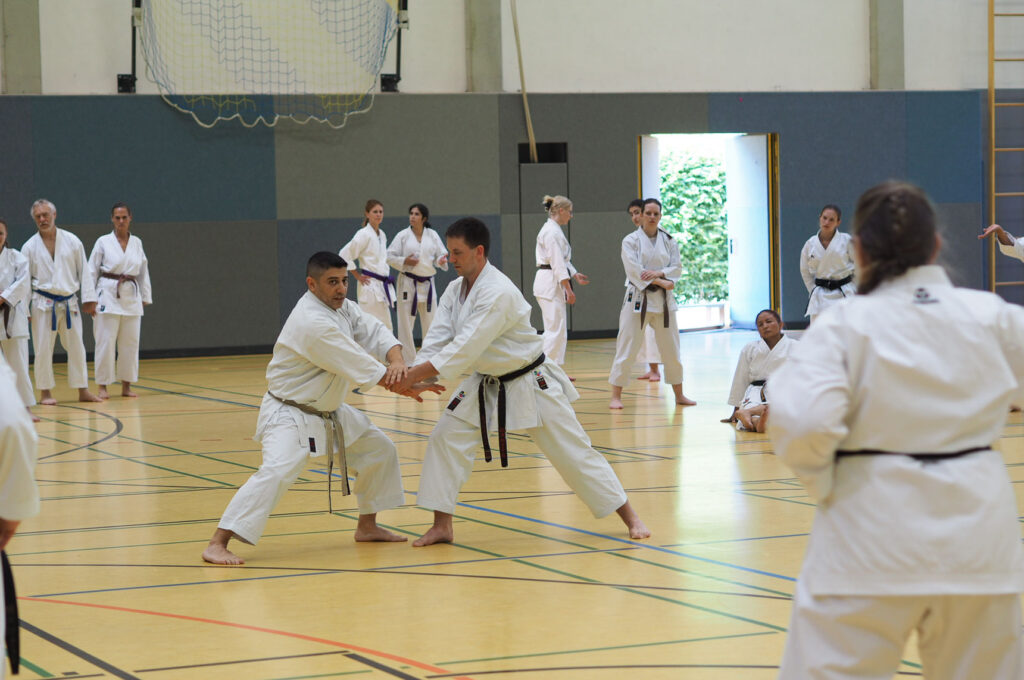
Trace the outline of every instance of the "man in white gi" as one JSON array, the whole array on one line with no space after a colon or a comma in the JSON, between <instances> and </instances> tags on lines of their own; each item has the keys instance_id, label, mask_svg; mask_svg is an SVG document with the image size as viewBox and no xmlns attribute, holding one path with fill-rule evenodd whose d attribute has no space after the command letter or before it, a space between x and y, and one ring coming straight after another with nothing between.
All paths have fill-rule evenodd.
<instances>
[{"instance_id":1,"label":"man in white gi","mask_svg":"<svg viewBox=\"0 0 1024 680\"><path fill-rule=\"evenodd\" d=\"M0 550L4 549L14 535L21 521L37 514L39 510L39 497L34 475L37 452L37 435L16 389L14 374L0 356ZM4 644L6 636L5 616L0 615L0 645ZM13 600L13 593L4 593L3 580L0 578L0 601ZM3 655L0 655L0 679L4 676ZM17 666L12 654L11 663L12 671L17 673Z\"/></svg>"},{"instance_id":2,"label":"man in white gi","mask_svg":"<svg viewBox=\"0 0 1024 680\"><path fill-rule=\"evenodd\" d=\"M68 384L79 391L79 401L92 402L101 400L89 391L82 323L77 294L81 290L83 312L95 315L96 295L93 283L86 275L86 256L82 242L73 234L56 226L56 207L47 199L39 199L32 205L31 213L39 231L23 245L22 254L28 259L32 290L31 313L32 337L35 356L34 370L36 384L41 393L40 404L53 405L57 403L52 394L55 383L53 368L53 353L55 341L58 336L68 355Z\"/></svg>"},{"instance_id":3,"label":"man in white gi","mask_svg":"<svg viewBox=\"0 0 1024 680\"><path fill-rule=\"evenodd\" d=\"M504 439L506 430L526 430L558 472L598 518L617 511L633 539L646 538L651 534L630 504L619 480L606 460L592 448L570 405L579 396L563 371L542 353L542 341L530 323L531 306L508 277L487 262L490 236L485 224L474 218L464 218L451 225L446 232L449 260L460 276L447 287L421 351L399 388L410 387L435 374L449 380L469 371L473 374L463 381L429 437L418 494L418 506L434 511L434 525L412 545L416 547L455 540L452 523L458 492L471 473L477 445L485 443L485 459L490 460L487 432L497 426L503 467L507 464Z\"/></svg>"},{"instance_id":4,"label":"man in white gi","mask_svg":"<svg viewBox=\"0 0 1024 680\"><path fill-rule=\"evenodd\" d=\"M28 261L19 251L11 247L8 241L8 228L4 221L0 219L0 352L8 363L15 375L17 388L26 408L36 403L28 369L28 342L29 334L28 311L31 295L31 286ZM39 420L33 415L33 420Z\"/></svg>"},{"instance_id":5,"label":"man in white gi","mask_svg":"<svg viewBox=\"0 0 1024 680\"><path fill-rule=\"evenodd\" d=\"M405 501L395 445L365 415L343 402L354 387L367 389L377 384L395 387L406 371L401 347L384 325L347 299L347 263L334 253L318 252L307 262L307 292L300 298L279 335L267 372L268 390L262 401L255 439L262 444L263 461L258 471L236 492L202 556L206 562L234 566L245 562L226 548L232 537L253 545L260 539L270 514L282 496L307 465L307 458L328 455L328 481L336 453L343 493L348 493L348 467L356 478L353 488L358 500L359 518L355 533L355 541L403 541L407 539L377 526L376 512L401 505ZM422 391L442 392L440 385L408 384L400 392L418 400Z\"/></svg>"}]
</instances>

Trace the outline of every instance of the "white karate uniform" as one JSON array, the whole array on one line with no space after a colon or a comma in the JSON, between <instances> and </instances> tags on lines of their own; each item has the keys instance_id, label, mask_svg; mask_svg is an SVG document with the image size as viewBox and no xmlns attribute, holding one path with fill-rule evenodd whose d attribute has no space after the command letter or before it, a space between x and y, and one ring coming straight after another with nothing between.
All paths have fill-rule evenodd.
<instances>
[{"instance_id":1,"label":"white karate uniform","mask_svg":"<svg viewBox=\"0 0 1024 680\"><path fill-rule=\"evenodd\" d=\"M132 383L138 381L138 357L141 322L145 304L152 304L152 293L147 260L140 238L130 235L124 251L113 232L98 239L89 258L87 275L97 290L97 307L93 325L96 342L95 355L95 377L98 385L111 385L115 380ZM136 281L120 281L100 276L104 273L132 276ZM116 374L115 369L115 345L116 349Z\"/></svg>"},{"instance_id":2,"label":"white karate uniform","mask_svg":"<svg viewBox=\"0 0 1024 680\"><path fill-rule=\"evenodd\" d=\"M382 229L375 231L371 225L366 223L338 253L348 265L350 271L355 267L357 259L359 270L372 272L381 276L390 276L390 270L386 259L387 241L385 233ZM357 299L363 310L381 321L390 332L392 327L390 307L394 305L396 294L394 285L371 278L368 284L357 283Z\"/></svg>"},{"instance_id":3,"label":"white karate uniform","mask_svg":"<svg viewBox=\"0 0 1024 680\"><path fill-rule=\"evenodd\" d=\"M325 412L334 411L342 427L348 470L357 478L351 489L357 498L359 514L368 514L400 506L404 501L397 451L393 443L363 414L343 401L356 386L367 390L378 383L387 370L381 362L389 350L400 343L377 319L363 312L361 308L347 299L339 310L333 310L308 291L297 302L278 337L267 372L268 390L262 401L254 440L262 444L263 460L259 469L235 494L218 524L246 543L255 544L261 537L270 514L282 496L308 464L307 458L326 455L327 435L324 419L280 402L270 394ZM317 504L327 500L315 494Z\"/></svg>"},{"instance_id":4,"label":"white karate uniform","mask_svg":"<svg viewBox=\"0 0 1024 680\"><path fill-rule=\"evenodd\" d=\"M538 233L535 250L535 257L537 268L533 288L533 293L541 310L544 329L543 338L544 353L553 361L559 365L563 365L567 341L567 307L565 291L560 282L573 277L577 272L571 261L571 247L560 225L549 217ZM548 265L550 269L540 269L540 265Z\"/></svg>"},{"instance_id":5,"label":"white karate uniform","mask_svg":"<svg viewBox=\"0 0 1024 680\"><path fill-rule=\"evenodd\" d=\"M1024 403L1024 310L986 292L954 288L940 266L922 266L827 311L810 328L766 386L772 409L769 431L777 455L792 469L818 505L796 596L781 678L877 677L890 677L896 671L903 645L912 628L919 631L925 678L1023 678L1019 592L1024 591L1024 561L1015 495L1000 454L990 450L925 462L894 452L934 454L986 447L1000 438L1010 403ZM836 458L836 450L893 452Z\"/></svg>"},{"instance_id":6,"label":"white karate uniform","mask_svg":"<svg viewBox=\"0 0 1024 680\"><path fill-rule=\"evenodd\" d=\"M636 361L644 365L651 364L661 364L661 359L657 344L657 339L651 325L647 325L644 331L644 342L638 355Z\"/></svg>"},{"instance_id":7,"label":"white karate uniform","mask_svg":"<svg viewBox=\"0 0 1024 680\"><path fill-rule=\"evenodd\" d=\"M38 491L34 476L37 454L37 436L32 422L17 392L14 375L4 360L0 357L0 519L22 521L37 514L40 506ZM4 677L7 666L6 651L4 644L5 626L5 617L0 616L0 678ZM0 603L3 603L3 583L0 579Z\"/></svg>"},{"instance_id":8,"label":"white karate uniform","mask_svg":"<svg viewBox=\"0 0 1024 680\"><path fill-rule=\"evenodd\" d=\"M472 371L453 392L454 396L429 437L416 504L423 508L454 514L459 489L468 480L481 439L478 403L478 385L488 376L500 376L525 367L542 353L542 341L530 323L531 308L517 287L496 267L485 263L466 298L461 277L450 283L442 296L434 322L417 357L417 363L430 362L446 381ZM628 498L607 461L590 446L590 442L570 405L579 395L561 368L550 359L534 370L507 383L507 430L525 430L560 474L596 517L603 517L625 504ZM488 431L497 430L497 386L487 385L485 392Z\"/></svg>"},{"instance_id":9,"label":"white karate uniform","mask_svg":"<svg viewBox=\"0 0 1024 680\"><path fill-rule=\"evenodd\" d=\"M729 395L728 404L738 408L745 408L766 403L762 396L765 392L762 386L750 385L755 381L767 380L789 355L797 342L784 334L774 348L770 348L760 337L744 346L741 350L735 371Z\"/></svg>"},{"instance_id":10,"label":"white karate uniform","mask_svg":"<svg viewBox=\"0 0 1024 680\"><path fill-rule=\"evenodd\" d=\"M837 289L831 290L815 285L815 278L840 280L855 273L855 260L853 240L849 234L837 231L830 242L827 249L823 247L817 233L806 241L801 251L800 260L801 275L809 294L809 299L805 316L810 316L812 320L825 309L839 301L856 294L856 284L852 281Z\"/></svg>"},{"instance_id":11,"label":"white karate uniform","mask_svg":"<svg viewBox=\"0 0 1024 680\"><path fill-rule=\"evenodd\" d=\"M1011 235L1007 234L1012 241L1012 245L1005 245L997 241L1000 251L1004 254L1015 258L1024 261L1024 242Z\"/></svg>"},{"instance_id":12,"label":"white karate uniform","mask_svg":"<svg viewBox=\"0 0 1024 680\"><path fill-rule=\"evenodd\" d=\"M28 343L29 333L28 310L31 298L31 286L28 260L17 250L6 244L0 252L0 296L7 301L8 310L8 327L3 324L2 308L0 308L0 353L6 360L14 374L18 392L27 407L36 403L29 375L28 360Z\"/></svg>"},{"instance_id":13,"label":"white karate uniform","mask_svg":"<svg viewBox=\"0 0 1024 680\"><path fill-rule=\"evenodd\" d=\"M86 275L87 267L84 247L78 236L57 227L54 254L50 255L38 232L23 245L22 253L28 260L33 292L30 311L35 362L34 366L36 386L41 390L52 390L55 385L52 363L55 339L59 336L68 357L68 385L79 389L88 387L86 357L82 329L82 321L77 294L81 289L82 302L96 302L95 283ZM43 291L60 296L71 296L67 301L55 302L36 291ZM68 314L71 321L69 329Z\"/></svg>"},{"instance_id":14,"label":"white karate uniform","mask_svg":"<svg viewBox=\"0 0 1024 680\"><path fill-rule=\"evenodd\" d=\"M653 241L640 227L624 238L621 247L621 257L626 274L625 293L620 314L615 356L609 378L609 383L623 388L629 384L629 373L644 342L644 332L640 320L644 291L650 283L641 279L641 271L646 270L662 271L666 280L678 282L682 271L678 245L671 235L659 228ZM657 290L647 291L647 306L645 326L652 328L664 367L664 381L670 384L682 384L683 374L679 348L679 332L675 313L677 306L673 292ZM669 312L669 328L664 328L663 311L665 304Z\"/></svg>"},{"instance_id":15,"label":"white karate uniform","mask_svg":"<svg viewBox=\"0 0 1024 680\"><path fill-rule=\"evenodd\" d=\"M448 264L440 262L448 253L437 232L431 228L425 226L418 240L411 226L396 234L387 250L387 263L398 271L396 304L397 336L403 347L403 357L408 365L416 358L413 333L417 311L420 316L422 338L427 335L438 301L438 297L433 278L438 267L447 272ZM411 269L405 265L404 259L415 254L420 260ZM420 277L431 277L430 282L418 282L405 275L406 271ZM415 296L417 310L411 304ZM428 295L432 301L428 309Z\"/></svg>"}]
</instances>

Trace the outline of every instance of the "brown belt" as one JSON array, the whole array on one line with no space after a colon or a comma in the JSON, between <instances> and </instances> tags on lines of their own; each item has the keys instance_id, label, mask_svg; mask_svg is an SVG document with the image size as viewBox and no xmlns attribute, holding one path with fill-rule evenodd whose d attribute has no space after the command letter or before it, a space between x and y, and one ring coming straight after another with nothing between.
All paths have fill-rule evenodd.
<instances>
[{"instance_id":1,"label":"brown belt","mask_svg":"<svg viewBox=\"0 0 1024 680\"><path fill-rule=\"evenodd\" d=\"M347 472L347 465L344 438L342 427L334 411L319 411L307 405L278 397L268 390L267 394L276 400L288 406L294 407L306 414L318 416L324 420L326 439L326 454L328 461L328 490L329 512L333 512L331 492L332 485L333 469L336 461L339 466L343 496L351 494Z\"/></svg>"},{"instance_id":2,"label":"brown belt","mask_svg":"<svg viewBox=\"0 0 1024 680\"><path fill-rule=\"evenodd\" d=\"M117 280L116 291L116 297L120 299L120 285L127 281L132 282L136 287L138 293L138 284L135 276L123 274L115 274L107 272L103 272L99 275L103 278Z\"/></svg>"},{"instance_id":3,"label":"brown belt","mask_svg":"<svg viewBox=\"0 0 1024 680\"><path fill-rule=\"evenodd\" d=\"M640 313L640 321L641 329L643 329L647 310L647 293L652 290L661 291L663 294L663 320L664 328L669 328L669 312L667 302L667 290L654 284L651 284L642 291L643 295L642 303Z\"/></svg>"}]
</instances>

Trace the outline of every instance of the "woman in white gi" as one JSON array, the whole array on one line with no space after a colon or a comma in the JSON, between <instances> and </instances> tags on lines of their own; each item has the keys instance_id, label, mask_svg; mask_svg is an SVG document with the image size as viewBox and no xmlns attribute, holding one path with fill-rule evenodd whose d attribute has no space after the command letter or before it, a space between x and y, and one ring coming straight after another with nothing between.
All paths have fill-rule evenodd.
<instances>
[{"instance_id":1,"label":"woman in white gi","mask_svg":"<svg viewBox=\"0 0 1024 680\"><path fill-rule=\"evenodd\" d=\"M728 403L734 407L732 414L721 422L736 423L737 429L765 433L768 421L768 404L765 397L767 379L782 363L796 343L782 332L783 323L778 313L771 309L764 309L757 314L755 321L760 338L749 343L741 349L730 392Z\"/></svg>"},{"instance_id":2,"label":"woman in white gi","mask_svg":"<svg viewBox=\"0 0 1024 680\"><path fill-rule=\"evenodd\" d=\"M5 221L0 220L0 352L6 360L15 376L18 393L27 408L36 403L29 375L28 348L29 327L28 311L31 295L31 287L28 260L8 243L8 227Z\"/></svg>"},{"instance_id":3,"label":"woman in white gi","mask_svg":"<svg viewBox=\"0 0 1024 680\"><path fill-rule=\"evenodd\" d=\"M990 293L953 287L943 269L933 264L940 248L933 208L921 189L905 183L888 182L868 190L857 203L854 231L861 293L817 320L767 385L772 415L769 430L777 455L792 468L818 506L796 592L780 678L890 678L897 670L908 634L917 630L923 675L930 680L1024 678L1020 593L1024 590L1024 561L1016 498L1001 455L989 447L1001 436L1011 400L1024 400L1024 310Z\"/></svg>"},{"instance_id":4,"label":"woman in white gi","mask_svg":"<svg viewBox=\"0 0 1024 680\"><path fill-rule=\"evenodd\" d=\"M121 396L128 397L138 396L131 389L131 384L138 381L141 321L144 306L152 303L151 284L148 271L148 261L140 239L130 233L132 214L128 204L118 202L112 207L111 216L114 231L97 239L89 259L87 275L94 284L97 292L97 304L93 327L95 338L95 379L99 387L98 396L102 399L109 399L107 387L117 380L121 381Z\"/></svg>"},{"instance_id":5,"label":"woman in white gi","mask_svg":"<svg viewBox=\"0 0 1024 680\"><path fill-rule=\"evenodd\" d=\"M390 269L387 260L387 241L385 233L380 227L383 217L383 205L379 200L371 199L365 204L363 226L338 253L351 266L350 273L358 280L357 295L358 302L362 309L384 323L389 331L393 329L390 308L394 305L395 295L394 279L390 274Z\"/></svg>"},{"instance_id":6,"label":"woman in white gi","mask_svg":"<svg viewBox=\"0 0 1024 680\"><path fill-rule=\"evenodd\" d=\"M813 324L817 315L833 304L855 294L857 289L854 280L855 263L852 240L849 235L838 231L841 221L841 212L838 206L829 204L822 208L819 218L819 232L807 241L801 251L800 262L801 275L809 294L809 299L805 314Z\"/></svg>"},{"instance_id":7,"label":"woman in white gi","mask_svg":"<svg viewBox=\"0 0 1024 680\"><path fill-rule=\"evenodd\" d=\"M661 360L653 330L649 325L644 332L644 344L637 358L638 363L647 364L650 369L642 375L637 379L655 382L660 381L661 377L659 367ZM635 229L642 226L643 199L632 199L628 205L627 210Z\"/></svg>"},{"instance_id":8,"label":"woman in white gi","mask_svg":"<svg viewBox=\"0 0 1024 680\"><path fill-rule=\"evenodd\" d=\"M666 382L671 383L677 404L693 406L696 402L684 396L682 389L682 367L679 355L679 333L675 314L676 304L673 292L675 283L681 276L681 265L678 245L670 234L658 227L662 215L660 200L649 198L644 201L642 226L625 237L622 242L621 257L626 274L625 293L620 314L615 356L609 378L612 388L611 409L622 409L621 393L629 380L629 372L643 343L644 328L648 323L653 328L659 351L664 362Z\"/></svg>"},{"instance_id":9,"label":"woman in white gi","mask_svg":"<svg viewBox=\"0 0 1024 680\"><path fill-rule=\"evenodd\" d=\"M571 246L562 230L571 220L573 213L573 203L567 198L560 195L553 196L545 195L542 202L549 216L537 236L535 251L536 269L533 292L541 311L544 329L543 338L544 354L559 365L564 364L567 339L567 304L575 304L576 298L571 283L572 279L581 285L588 285L589 278L577 271L571 262Z\"/></svg>"},{"instance_id":10,"label":"woman in white gi","mask_svg":"<svg viewBox=\"0 0 1024 680\"><path fill-rule=\"evenodd\" d=\"M425 337L429 329L437 302L437 293L433 282L437 267L447 272L447 251L439 236L429 223L429 209L423 203L416 203L409 207L409 226L396 235L387 250L387 263L399 272L396 286L398 292L396 309L397 337L402 346L403 359L410 364L415 357L413 330L418 313L420 317L421 337Z\"/></svg>"}]
</instances>

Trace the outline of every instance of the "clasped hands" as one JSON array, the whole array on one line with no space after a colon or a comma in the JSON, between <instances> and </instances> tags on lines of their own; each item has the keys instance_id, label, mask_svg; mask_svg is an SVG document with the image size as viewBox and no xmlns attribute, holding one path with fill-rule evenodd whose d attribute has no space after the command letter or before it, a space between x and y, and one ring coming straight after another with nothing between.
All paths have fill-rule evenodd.
<instances>
[{"instance_id":1,"label":"clasped hands","mask_svg":"<svg viewBox=\"0 0 1024 680\"><path fill-rule=\"evenodd\" d=\"M446 388L436 383L429 383L418 381L415 376L411 374L409 367L402 361L392 361L387 367L386 372L379 384L394 393L408 397L422 403L421 392L430 392L440 395Z\"/></svg>"},{"instance_id":2,"label":"clasped hands","mask_svg":"<svg viewBox=\"0 0 1024 680\"><path fill-rule=\"evenodd\" d=\"M652 284L661 287L666 290L673 290L676 284L664 278L663 277L663 272L654 270L643 270L641 273L641 280L650 282Z\"/></svg>"}]
</instances>

